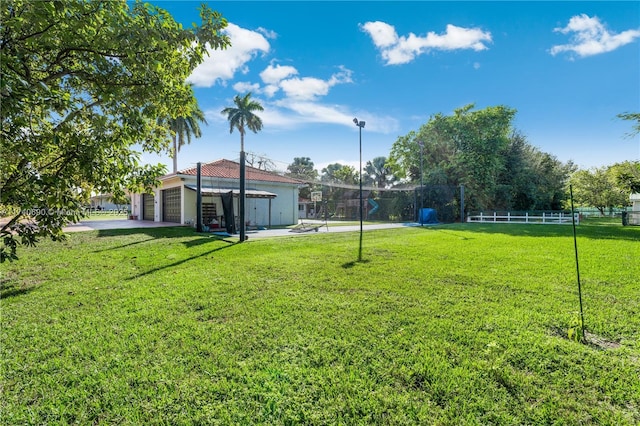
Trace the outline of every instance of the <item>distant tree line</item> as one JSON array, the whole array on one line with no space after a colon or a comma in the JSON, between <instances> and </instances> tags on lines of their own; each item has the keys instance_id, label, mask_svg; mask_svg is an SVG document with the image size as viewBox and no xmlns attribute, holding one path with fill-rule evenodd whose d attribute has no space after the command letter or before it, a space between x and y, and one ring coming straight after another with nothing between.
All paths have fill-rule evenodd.
<instances>
[{"instance_id":1,"label":"distant tree line","mask_svg":"<svg viewBox=\"0 0 640 426\"><path fill-rule=\"evenodd\" d=\"M562 210L569 206L569 184L573 185L576 206L596 207L604 214L607 208L629 205L629 194L640 191L640 162L629 161L591 170L580 170L570 161L565 163L530 144L525 135L512 126L516 110L505 106L493 106L478 110L471 104L456 110L452 115L435 114L417 130L398 137L391 149L389 157L379 157L367 162L363 170L363 186L386 189L408 184L416 186L422 182L425 187L464 185L466 210L504 210L519 211ZM321 182L329 187L324 197L335 198L345 195L339 185L359 185L359 173L354 167L336 163L328 165L319 174L310 158L298 157L289 165L286 174L309 182ZM311 191L321 189L323 185L311 184L300 191L301 198L309 199ZM637 121L637 114L620 114L620 118Z\"/></svg>"},{"instance_id":2,"label":"distant tree line","mask_svg":"<svg viewBox=\"0 0 640 426\"><path fill-rule=\"evenodd\" d=\"M565 187L570 175L577 168L570 162L565 164L553 156L540 150L528 143L525 136L512 127L512 123L516 110L503 106L488 107L481 110L473 110L473 104L454 111L453 115L434 114L419 130L399 137L392 147L389 162L397 176L419 183L422 172L424 185L464 185L467 210L560 210L566 198ZM422 171L420 166L422 156Z\"/></svg>"}]
</instances>

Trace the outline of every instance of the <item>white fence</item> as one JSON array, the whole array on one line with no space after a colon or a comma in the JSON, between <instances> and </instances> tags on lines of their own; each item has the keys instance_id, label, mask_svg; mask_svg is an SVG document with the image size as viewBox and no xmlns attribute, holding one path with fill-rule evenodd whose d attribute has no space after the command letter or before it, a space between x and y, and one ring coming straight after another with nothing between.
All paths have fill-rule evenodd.
<instances>
[{"instance_id":1,"label":"white fence","mask_svg":"<svg viewBox=\"0 0 640 426\"><path fill-rule=\"evenodd\" d=\"M498 223L519 223L542 224L572 224L572 217L570 213L558 212L535 214L523 213L525 214L512 214L508 211L505 215L494 212L491 214L486 214L482 212L477 215L467 215L467 222ZM574 214L576 224L579 224L580 216L578 212Z\"/></svg>"}]
</instances>

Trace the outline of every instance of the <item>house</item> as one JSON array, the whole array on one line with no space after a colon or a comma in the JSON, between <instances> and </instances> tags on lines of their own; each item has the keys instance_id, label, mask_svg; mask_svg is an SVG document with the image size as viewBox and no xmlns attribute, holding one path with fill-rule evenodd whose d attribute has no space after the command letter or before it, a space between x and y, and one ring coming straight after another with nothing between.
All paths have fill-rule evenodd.
<instances>
[{"instance_id":1,"label":"house","mask_svg":"<svg viewBox=\"0 0 640 426\"><path fill-rule=\"evenodd\" d=\"M318 203L315 203L308 199L299 198L298 203L298 219L308 219L316 217L316 213L315 208Z\"/></svg>"},{"instance_id":2,"label":"house","mask_svg":"<svg viewBox=\"0 0 640 426\"><path fill-rule=\"evenodd\" d=\"M632 208L630 213L629 211L629 218L628 223L632 225L640 225L640 193L635 193L630 195L630 200L632 203Z\"/></svg>"},{"instance_id":3,"label":"house","mask_svg":"<svg viewBox=\"0 0 640 426\"><path fill-rule=\"evenodd\" d=\"M121 210L126 207L127 204L117 204L113 202L111 194L97 194L90 197L90 208L95 210L110 211L117 211Z\"/></svg>"},{"instance_id":4,"label":"house","mask_svg":"<svg viewBox=\"0 0 640 426\"><path fill-rule=\"evenodd\" d=\"M279 174L246 166L246 200L244 222L250 226L292 225L298 223L298 192L302 182ZM197 215L197 168L193 167L160 177L161 185L153 190L153 194L132 194L131 213L137 220L171 222L190 226L196 223ZM203 224L210 227L224 227L226 223L225 211L233 211L236 227L239 223L238 211L240 164L229 160L223 159L201 165L201 184ZM223 207L223 199L229 200L227 206Z\"/></svg>"}]
</instances>

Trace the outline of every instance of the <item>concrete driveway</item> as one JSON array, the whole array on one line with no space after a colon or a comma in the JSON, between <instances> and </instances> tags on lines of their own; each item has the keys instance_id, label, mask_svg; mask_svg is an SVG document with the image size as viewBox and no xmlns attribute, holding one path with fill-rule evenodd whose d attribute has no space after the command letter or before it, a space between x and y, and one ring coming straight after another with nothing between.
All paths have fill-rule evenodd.
<instances>
[{"instance_id":1,"label":"concrete driveway","mask_svg":"<svg viewBox=\"0 0 640 426\"><path fill-rule=\"evenodd\" d=\"M167 222L157 222L147 221L127 220L84 220L78 223L70 225L64 228L64 232L77 232L99 230L126 229L147 228L179 226L179 224Z\"/></svg>"},{"instance_id":2,"label":"concrete driveway","mask_svg":"<svg viewBox=\"0 0 640 426\"><path fill-rule=\"evenodd\" d=\"M169 222L160 222L129 220L86 220L69 226L64 228L64 232L76 232L100 230L146 228L167 227L182 226L178 224ZM357 232L360 228L359 224L355 225L331 226L323 226L319 227L317 232L312 230L305 232L293 232L289 229L248 230L247 235L250 240L254 239L284 236L314 235L318 233ZM379 229L400 228L408 226L419 226L418 224L412 223L384 223L380 224L373 224L363 225L363 231ZM312 222L305 221L306 225ZM237 238L237 234L231 236Z\"/></svg>"}]
</instances>

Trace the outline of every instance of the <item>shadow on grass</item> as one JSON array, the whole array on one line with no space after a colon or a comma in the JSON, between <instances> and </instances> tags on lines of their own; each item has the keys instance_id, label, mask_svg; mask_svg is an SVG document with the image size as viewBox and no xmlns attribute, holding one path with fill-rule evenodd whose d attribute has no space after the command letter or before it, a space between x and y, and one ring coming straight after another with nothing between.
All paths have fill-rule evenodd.
<instances>
[{"instance_id":1,"label":"shadow on grass","mask_svg":"<svg viewBox=\"0 0 640 426\"><path fill-rule=\"evenodd\" d=\"M12 280L6 279L0 279L0 300L22 295L32 291L37 287L34 285L22 287L15 285Z\"/></svg>"},{"instance_id":2,"label":"shadow on grass","mask_svg":"<svg viewBox=\"0 0 640 426\"><path fill-rule=\"evenodd\" d=\"M143 227L139 228L117 229L98 230L98 238L107 237L113 237L143 234L153 238L177 238L191 236L195 235L195 230L193 228L182 226L178 226L174 227L151 227L147 228Z\"/></svg>"},{"instance_id":3,"label":"shadow on grass","mask_svg":"<svg viewBox=\"0 0 640 426\"><path fill-rule=\"evenodd\" d=\"M239 242L230 241L222 239L218 239L215 241L223 241L229 245L218 247L200 254L184 259L162 266L154 268L142 273L127 278L127 280L131 280L149 275L167 269L171 268L176 267L183 264L206 256L211 254L225 249L237 245ZM212 238L204 238L205 242L212 241Z\"/></svg>"},{"instance_id":4,"label":"shadow on grass","mask_svg":"<svg viewBox=\"0 0 640 426\"><path fill-rule=\"evenodd\" d=\"M517 236L546 237L573 237L573 228L571 224L560 225L554 224L490 224L466 223L464 224L452 224L431 228L425 228L426 231L433 231L447 233L454 231L458 231L491 234L501 234ZM609 224L595 224L583 223L576 226L576 234L578 238L582 238L608 240L619 240L636 241L640 242L640 227L622 226L612 226ZM460 238L465 237L462 235L458 235Z\"/></svg>"},{"instance_id":5,"label":"shadow on grass","mask_svg":"<svg viewBox=\"0 0 640 426\"><path fill-rule=\"evenodd\" d=\"M149 238L104 249L94 251L95 253L120 249L144 243L161 238L181 238L195 236L199 236L202 238L182 243L189 247L193 247L214 241L225 240L221 236L198 233L192 228L181 226L176 227L140 228L103 230L98 230L98 237L119 237L133 235L147 235Z\"/></svg>"},{"instance_id":6,"label":"shadow on grass","mask_svg":"<svg viewBox=\"0 0 640 426\"><path fill-rule=\"evenodd\" d=\"M156 238L147 238L147 239L121 245L104 249L96 250L92 252L97 253L108 251L121 249L122 248L136 245L151 241L152 241Z\"/></svg>"},{"instance_id":7,"label":"shadow on grass","mask_svg":"<svg viewBox=\"0 0 640 426\"><path fill-rule=\"evenodd\" d=\"M341 267L344 269L349 269L354 267L358 264L363 264L368 263L371 261L367 259L363 259L359 261L357 260L356 260L342 264Z\"/></svg>"}]
</instances>

